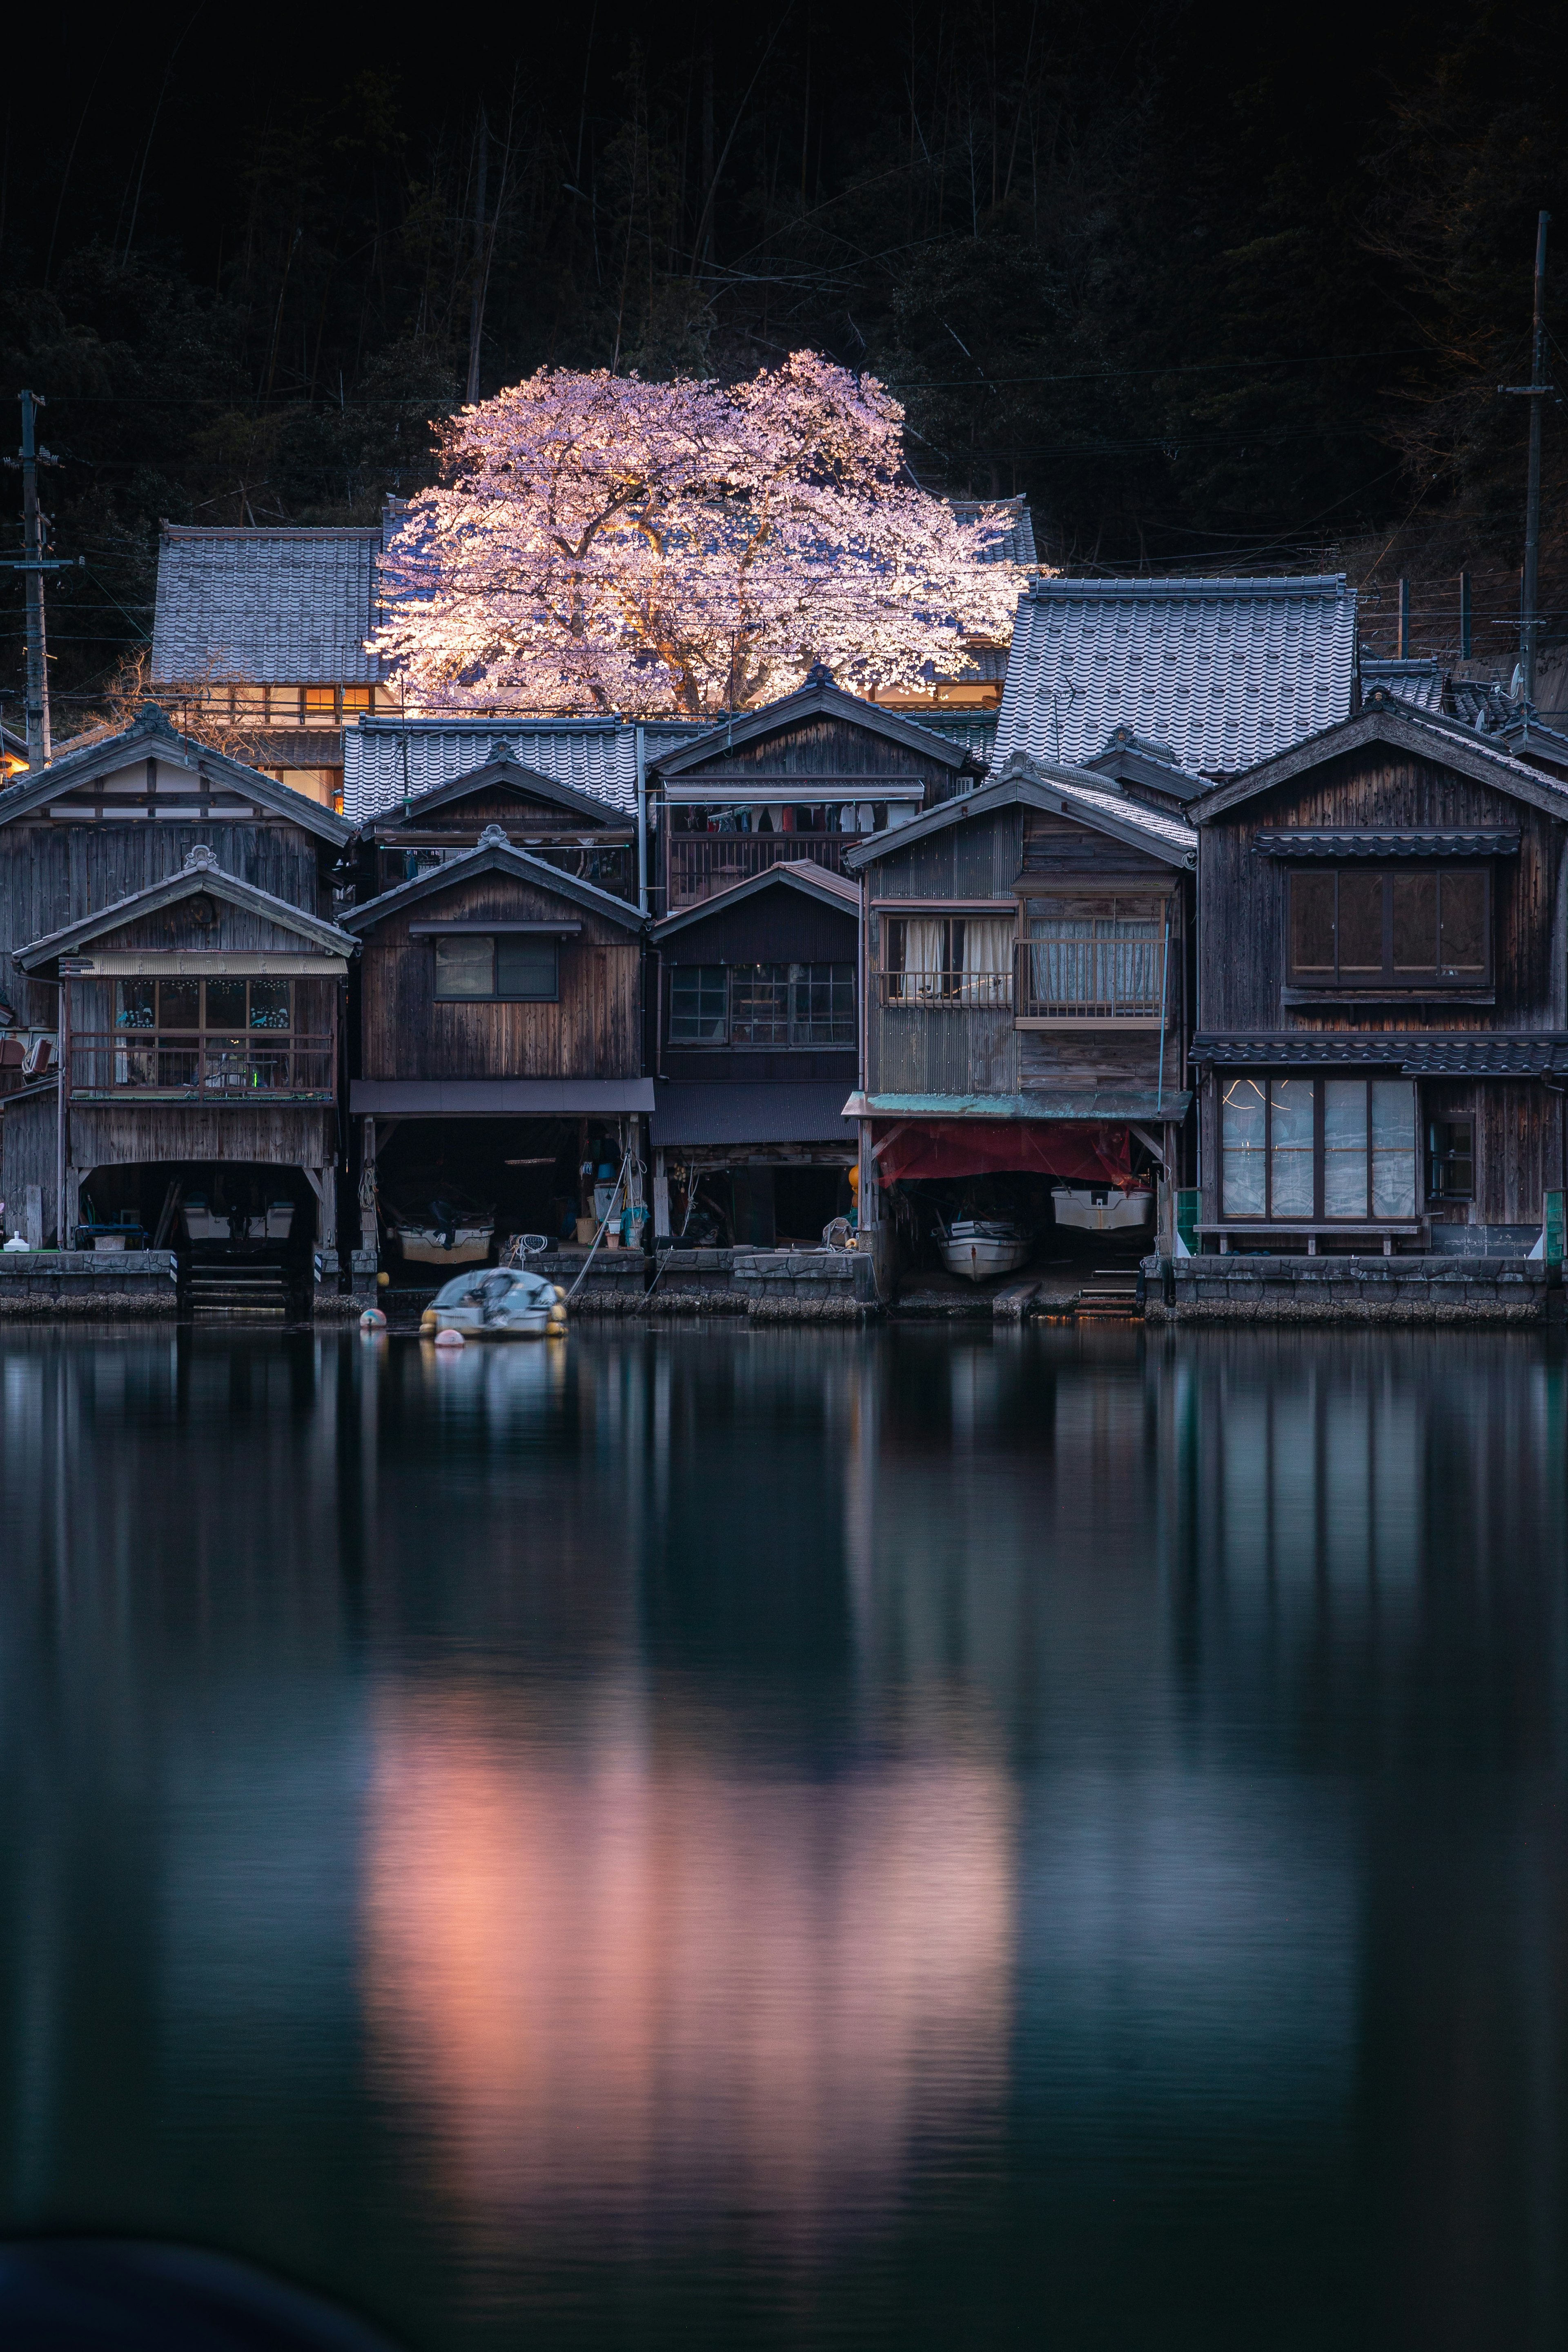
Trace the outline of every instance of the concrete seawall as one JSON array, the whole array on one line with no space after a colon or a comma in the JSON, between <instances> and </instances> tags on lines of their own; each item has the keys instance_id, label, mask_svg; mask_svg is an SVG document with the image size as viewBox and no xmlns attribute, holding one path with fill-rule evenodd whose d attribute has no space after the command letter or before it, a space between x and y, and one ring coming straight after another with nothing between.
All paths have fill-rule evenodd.
<instances>
[{"instance_id":1,"label":"concrete seawall","mask_svg":"<svg viewBox=\"0 0 1568 2352\"><path fill-rule=\"evenodd\" d=\"M1151 1322L1409 1325L1542 1324L1563 1320L1567 1301L1557 1269L1518 1256L1276 1257L1234 1255L1182 1258L1152 1257L1144 1262L1146 1318Z\"/></svg>"}]
</instances>

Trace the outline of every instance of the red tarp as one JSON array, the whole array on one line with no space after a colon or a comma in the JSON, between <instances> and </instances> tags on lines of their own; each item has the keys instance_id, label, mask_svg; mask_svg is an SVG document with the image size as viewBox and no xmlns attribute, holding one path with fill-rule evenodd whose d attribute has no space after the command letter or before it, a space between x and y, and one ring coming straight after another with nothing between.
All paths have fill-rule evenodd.
<instances>
[{"instance_id":1,"label":"red tarp","mask_svg":"<svg viewBox=\"0 0 1568 2352\"><path fill-rule=\"evenodd\" d=\"M987 1120L942 1120L907 1124L900 1130L891 1122L884 1131L892 1136L877 1161L884 1186L900 1178L957 1178L1005 1171L1037 1173L1097 1183L1125 1184L1131 1175L1131 1145L1128 1128L1090 1122L1048 1122Z\"/></svg>"}]
</instances>

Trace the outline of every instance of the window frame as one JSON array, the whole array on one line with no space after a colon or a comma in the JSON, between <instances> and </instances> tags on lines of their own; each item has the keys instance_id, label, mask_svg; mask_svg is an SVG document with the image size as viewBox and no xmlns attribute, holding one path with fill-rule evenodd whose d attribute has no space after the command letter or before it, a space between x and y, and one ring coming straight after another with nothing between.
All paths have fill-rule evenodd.
<instances>
[{"instance_id":1,"label":"window frame","mask_svg":"<svg viewBox=\"0 0 1568 2352\"><path fill-rule=\"evenodd\" d=\"M1477 1198L1476 1115L1472 1112L1447 1113L1439 1112L1428 1117L1426 1148L1425 1158L1426 1197L1429 1203L1473 1203ZM1432 1180L1437 1164L1435 1137L1438 1128L1466 1129L1468 1138L1468 1160L1470 1177L1468 1190L1462 1192L1435 1185Z\"/></svg>"},{"instance_id":2,"label":"window frame","mask_svg":"<svg viewBox=\"0 0 1568 2352\"><path fill-rule=\"evenodd\" d=\"M1383 1073L1317 1068L1312 1070L1271 1068L1220 1071L1216 1091L1217 1215L1222 1225L1342 1228L1407 1226L1419 1221L1423 1206L1421 1185L1424 1172L1420 1109L1415 1082ZM1366 1090L1366 1209L1335 1214L1326 1210L1326 1084L1361 1083ZM1276 1211L1273 1204L1275 1151L1273 1143L1274 1085L1282 1079L1312 1086L1312 1206L1308 1212ZM1265 1114L1261 1151L1265 1206L1258 1212L1233 1209L1226 1201L1226 1088L1237 1081L1257 1083L1262 1089ZM1374 1208L1375 1129L1373 1115L1373 1086L1396 1084L1406 1091L1410 1112L1411 1208L1408 1212L1379 1213Z\"/></svg>"},{"instance_id":3,"label":"window frame","mask_svg":"<svg viewBox=\"0 0 1568 2352\"><path fill-rule=\"evenodd\" d=\"M900 911L880 913L877 968L879 1003L885 1010L921 1012L1005 1014L1016 1022L1017 1001L1017 965L1022 923L1016 903L1011 911L947 907L935 900L929 914L906 905ZM919 980L932 978L945 984L911 994L898 985L909 977L907 929L912 921L940 926L943 934L942 964L915 972ZM976 921L1005 927L1009 934L1005 963L975 970L953 959L967 950L967 937L960 942L956 935Z\"/></svg>"},{"instance_id":4,"label":"window frame","mask_svg":"<svg viewBox=\"0 0 1568 2352\"><path fill-rule=\"evenodd\" d=\"M1420 859L1408 861L1326 864L1307 860L1291 861L1287 869L1284 914L1284 985L1296 997L1359 995L1381 1000L1489 993L1495 989L1494 878L1490 862ZM1479 880L1483 893L1481 928L1485 956L1484 970L1445 977L1441 970L1399 971L1394 961L1394 886L1397 881L1430 878L1436 886L1435 944L1441 945L1443 885L1453 880ZM1379 882L1382 887L1382 961L1376 973L1363 968L1343 974L1340 961L1339 887L1346 878ZM1335 960L1333 971L1296 964L1296 891L1305 882L1334 884L1333 931Z\"/></svg>"},{"instance_id":5,"label":"window frame","mask_svg":"<svg viewBox=\"0 0 1568 2352\"><path fill-rule=\"evenodd\" d=\"M561 943L559 938L550 934L530 933L529 944L550 948L552 962L552 985L548 992L518 992L512 990L502 991L498 985L498 950L502 939L511 935L500 930L437 935L431 938L431 958L433 1002L439 1005L480 1005L500 1003L559 1003L561 997ZM489 941L492 985L488 992L448 993L440 988L440 949L455 936L466 944L483 940Z\"/></svg>"},{"instance_id":6,"label":"window frame","mask_svg":"<svg viewBox=\"0 0 1568 2352\"><path fill-rule=\"evenodd\" d=\"M857 1042L856 966L852 958L820 961L795 960L763 962L670 965L665 1017L666 1042L672 1050L701 1052L730 1049L750 1052L853 1051ZM698 1037L679 1035L676 1031L675 990L680 974L722 973L724 1003L721 1034ZM782 996L784 1037L761 1041L737 1034L736 977L765 974L777 976L764 980L752 978L750 986L778 989ZM825 1038L805 1034L817 1024L797 1016L801 995L822 984L828 988L830 1000L840 988L847 992L847 1010L842 1013L843 1036Z\"/></svg>"},{"instance_id":7,"label":"window frame","mask_svg":"<svg viewBox=\"0 0 1568 2352\"><path fill-rule=\"evenodd\" d=\"M148 975L141 983L154 990L154 1018L146 1024L126 1021L121 998L128 988L138 983L124 978L116 981L112 1026L117 1038L199 1036L291 1038L296 1033L297 999L295 977L287 973L266 975L225 974L198 976L194 974ZM258 983L268 989L287 988L288 1019L283 1026L253 1024L251 990ZM195 985L198 990L198 1017L194 1025L163 1020L162 991L166 988ZM245 988L245 1017L238 1023L209 1019L207 990L226 985Z\"/></svg>"}]
</instances>

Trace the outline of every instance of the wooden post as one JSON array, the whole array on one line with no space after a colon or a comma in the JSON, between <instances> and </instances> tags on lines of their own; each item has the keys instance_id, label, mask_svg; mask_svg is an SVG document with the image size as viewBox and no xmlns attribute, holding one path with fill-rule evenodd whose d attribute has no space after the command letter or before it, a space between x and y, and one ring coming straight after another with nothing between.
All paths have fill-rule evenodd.
<instances>
[{"instance_id":1,"label":"wooden post","mask_svg":"<svg viewBox=\"0 0 1568 2352\"><path fill-rule=\"evenodd\" d=\"M21 1233L31 1250L42 1250L44 1237L44 1193L42 1186L32 1184L24 1187Z\"/></svg>"},{"instance_id":2,"label":"wooden post","mask_svg":"<svg viewBox=\"0 0 1568 2352\"><path fill-rule=\"evenodd\" d=\"M58 1025L57 1030L58 1085L57 1149L55 1215L56 1248L70 1248L73 1236L64 1219L68 1144L69 1038L69 980L63 977L59 983Z\"/></svg>"},{"instance_id":3,"label":"wooden post","mask_svg":"<svg viewBox=\"0 0 1568 2352\"><path fill-rule=\"evenodd\" d=\"M653 1200L654 1235L656 1245L661 1242L668 1242L670 1236L669 1192L664 1149L657 1148L654 1154Z\"/></svg>"},{"instance_id":4,"label":"wooden post","mask_svg":"<svg viewBox=\"0 0 1568 2352\"><path fill-rule=\"evenodd\" d=\"M377 1217L375 1203L376 1167L376 1127L374 1116L365 1116L363 1126L362 1171L359 1191L360 1209L361 1251L374 1256L378 1246Z\"/></svg>"}]
</instances>

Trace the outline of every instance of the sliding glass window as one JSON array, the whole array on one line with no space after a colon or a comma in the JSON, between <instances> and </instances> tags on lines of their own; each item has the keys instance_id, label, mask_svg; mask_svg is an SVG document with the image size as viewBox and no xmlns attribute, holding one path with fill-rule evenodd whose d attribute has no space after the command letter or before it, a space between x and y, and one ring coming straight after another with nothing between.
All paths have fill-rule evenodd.
<instances>
[{"instance_id":1,"label":"sliding glass window","mask_svg":"<svg viewBox=\"0 0 1568 2352\"><path fill-rule=\"evenodd\" d=\"M1414 1087L1407 1079L1237 1075L1221 1081L1221 1208L1224 1218L1287 1221L1307 1223L1411 1219L1415 1213L1415 1109Z\"/></svg>"}]
</instances>

